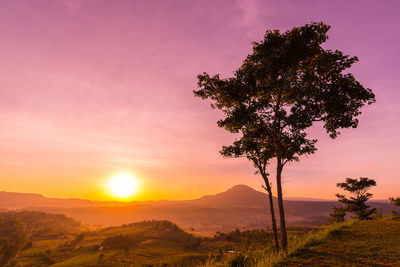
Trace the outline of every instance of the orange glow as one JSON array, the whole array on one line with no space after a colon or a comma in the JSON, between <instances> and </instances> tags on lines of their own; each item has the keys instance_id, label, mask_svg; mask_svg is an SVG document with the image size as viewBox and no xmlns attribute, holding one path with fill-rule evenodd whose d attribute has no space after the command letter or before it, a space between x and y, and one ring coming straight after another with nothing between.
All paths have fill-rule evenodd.
<instances>
[{"instance_id":1,"label":"orange glow","mask_svg":"<svg viewBox=\"0 0 400 267\"><path fill-rule=\"evenodd\" d=\"M232 144L237 136L217 126L216 122L225 116L222 112L210 109L206 103L193 95L192 90L198 90L196 75L204 72L229 77L251 51L251 42L261 40L266 29L278 29L284 31L311 21L320 21L323 17L333 28L326 48L334 47L360 58L354 69L356 79L362 81L376 93L377 103L363 108L358 128L343 130L338 138L331 140L320 122L309 129L309 138L318 140L316 153L285 165L282 178L284 198L291 196L310 198L336 199L335 194L341 191L335 185L347 177L357 178L361 176L376 179L378 185L373 197L383 199L400 193L399 173L400 96L398 66L400 35L392 35L399 30L400 16L393 16L393 9L374 0L374 8L363 8L367 13L360 12L359 4L354 1L346 7L354 11L344 19L341 4L331 0L328 8L324 5L308 6L297 0L275 6L269 1L221 1L211 9L207 1L196 1L196 6L185 0L179 5L172 5L167 1L158 1L156 9L151 1L115 1L111 8L107 1L98 1L95 12L89 1L47 1L45 8L36 1L1 1L0 68L0 191L35 193L48 197L85 199L105 201L144 201L168 199L176 200L191 199L222 192L236 184L245 184L262 191L262 177L254 175L255 167L246 159L223 158L219 153L221 147ZM132 173L139 186L130 197L121 198L108 187L109 179L122 171ZM275 161L271 161L268 170L276 197ZM366 43L370 31L377 35Z\"/></svg>"}]
</instances>

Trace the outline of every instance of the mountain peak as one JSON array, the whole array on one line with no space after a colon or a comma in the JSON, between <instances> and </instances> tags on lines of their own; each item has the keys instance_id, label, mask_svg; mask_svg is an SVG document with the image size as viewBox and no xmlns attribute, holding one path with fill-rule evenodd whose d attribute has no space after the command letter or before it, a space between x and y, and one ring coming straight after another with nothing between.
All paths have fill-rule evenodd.
<instances>
[{"instance_id":1,"label":"mountain peak","mask_svg":"<svg viewBox=\"0 0 400 267\"><path fill-rule=\"evenodd\" d=\"M265 204L267 199L265 194L250 187L249 186L240 184L241 185L236 185L221 193L214 195L206 195L199 199L199 203L206 204L212 203L217 206L236 205L243 206L241 205L250 206L256 205L257 206Z\"/></svg>"},{"instance_id":2,"label":"mountain peak","mask_svg":"<svg viewBox=\"0 0 400 267\"><path fill-rule=\"evenodd\" d=\"M240 184L237 185L235 185L227 190L226 192L230 191L237 192L251 192L258 191L246 185Z\"/></svg>"}]
</instances>

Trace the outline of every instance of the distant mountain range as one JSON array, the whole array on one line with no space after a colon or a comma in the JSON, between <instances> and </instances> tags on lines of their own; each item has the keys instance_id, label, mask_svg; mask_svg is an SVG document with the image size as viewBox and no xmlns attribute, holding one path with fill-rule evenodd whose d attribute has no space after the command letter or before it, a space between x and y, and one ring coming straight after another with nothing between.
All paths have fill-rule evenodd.
<instances>
[{"instance_id":1,"label":"distant mountain range","mask_svg":"<svg viewBox=\"0 0 400 267\"><path fill-rule=\"evenodd\" d=\"M198 232L209 233L232 231L237 228L244 229L264 228L269 227L270 223L269 207L266 194L244 185L237 185L224 192L214 195L209 195L193 200L136 202L106 202L77 199L70 199L48 198L38 194L32 194L5 192L0 192L0 209L21 209L42 211L65 214L87 224L106 225L115 225L126 224L137 221L154 219L159 220L167 220L175 222L184 229L193 229ZM293 225L320 225L327 221L333 205L337 205L336 201L310 199L284 200L287 223ZM381 207L384 214L395 208L388 203L380 201L371 201L370 205L374 207Z\"/></svg>"},{"instance_id":2,"label":"distant mountain range","mask_svg":"<svg viewBox=\"0 0 400 267\"><path fill-rule=\"evenodd\" d=\"M53 198L45 197L39 194L0 191L0 209L19 209L35 207L55 207L60 208L83 207L91 207L114 206L126 206L133 205L139 203L143 204L149 202L144 202L134 201L130 202L110 201L94 201L83 199L72 198L68 199L58 198Z\"/></svg>"}]
</instances>

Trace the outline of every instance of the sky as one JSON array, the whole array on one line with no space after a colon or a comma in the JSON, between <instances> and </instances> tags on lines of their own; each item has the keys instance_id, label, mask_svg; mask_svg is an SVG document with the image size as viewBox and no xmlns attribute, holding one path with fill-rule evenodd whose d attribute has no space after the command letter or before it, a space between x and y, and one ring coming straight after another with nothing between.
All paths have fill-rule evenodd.
<instances>
[{"instance_id":1,"label":"sky","mask_svg":"<svg viewBox=\"0 0 400 267\"><path fill-rule=\"evenodd\" d=\"M331 26L325 48L338 49L349 55L358 56L360 61L350 70L364 86L372 89L376 96L376 103L363 108L358 129L344 130L336 140L331 140L319 124L309 130L310 136L318 139L317 152L285 167L283 175L284 196L310 197L332 199L339 190L335 184L347 178L369 177L376 180L378 186L372 190L376 198L386 198L400 193L399 135L400 129L399 51L400 31L400 2L394 1L287 1L228 0L180 1L46 0L0 1L0 191L29 192L54 197L106 200L114 199L103 186L107 180L118 172L132 173L140 183L139 194L130 200L190 199L223 191L237 184L245 184L261 191L261 178L255 174L251 163L244 159L223 158L219 153L222 145L228 145L235 139L232 135L216 125L216 121L223 116L219 111L211 109L207 102L193 96L193 90L197 89L196 75L205 72L229 78L251 51L253 41L260 41L267 29L278 29L283 31L315 21L322 21ZM270 175L275 173L271 163Z\"/></svg>"}]
</instances>

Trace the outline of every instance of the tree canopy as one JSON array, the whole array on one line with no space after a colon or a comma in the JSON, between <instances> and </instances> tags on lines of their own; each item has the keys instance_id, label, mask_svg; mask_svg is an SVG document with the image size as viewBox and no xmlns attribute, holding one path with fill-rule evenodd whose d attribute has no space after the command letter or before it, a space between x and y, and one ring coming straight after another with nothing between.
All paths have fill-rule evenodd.
<instances>
[{"instance_id":1,"label":"tree canopy","mask_svg":"<svg viewBox=\"0 0 400 267\"><path fill-rule=\"evenodd\" d=\"M400 197L392 198L394 197L389 197L390 203L395 206L400 206Z\"/></svg>"},{"instance_id":2,"label":"tree canopy","mask_svg":"<svg viewBox=\"0 0 400 267\"><path fill-rule=\"evenodd\" d=\"M356 127L359 123L357 117L360 113L360 109L365 103L372 104L375 100L371 89L365 88L357 81L351 73L343 72L359 59L345 55L340 51L325 50L320 46L328 39L327 32L330 27L322 23L314 23L301 27L295 28L282 34L277 30L267 31L262 42L254 42L253 53L247 57L240 68L235 72L233 77L226 79L222 79L217 75L211 76L206 73L198 76L200 90L194 92L196 96L213 100L212 106L220 109L228 116L217 122L219 126L231 132L236 133L247 128L252 124L261 124L270 136L274 137L275 131L280 130L286 137L281 142L287 150L292 143L305 143L312 146L313 142L305 139L306 134L304 130L311 126L314 121L323 121L325 129L332 138L338 136L340 128ZM303 151L301 145L297 150L293 149L285 157L290 158L297 154L310 151Z\"/></svg>"}]
</instances>

